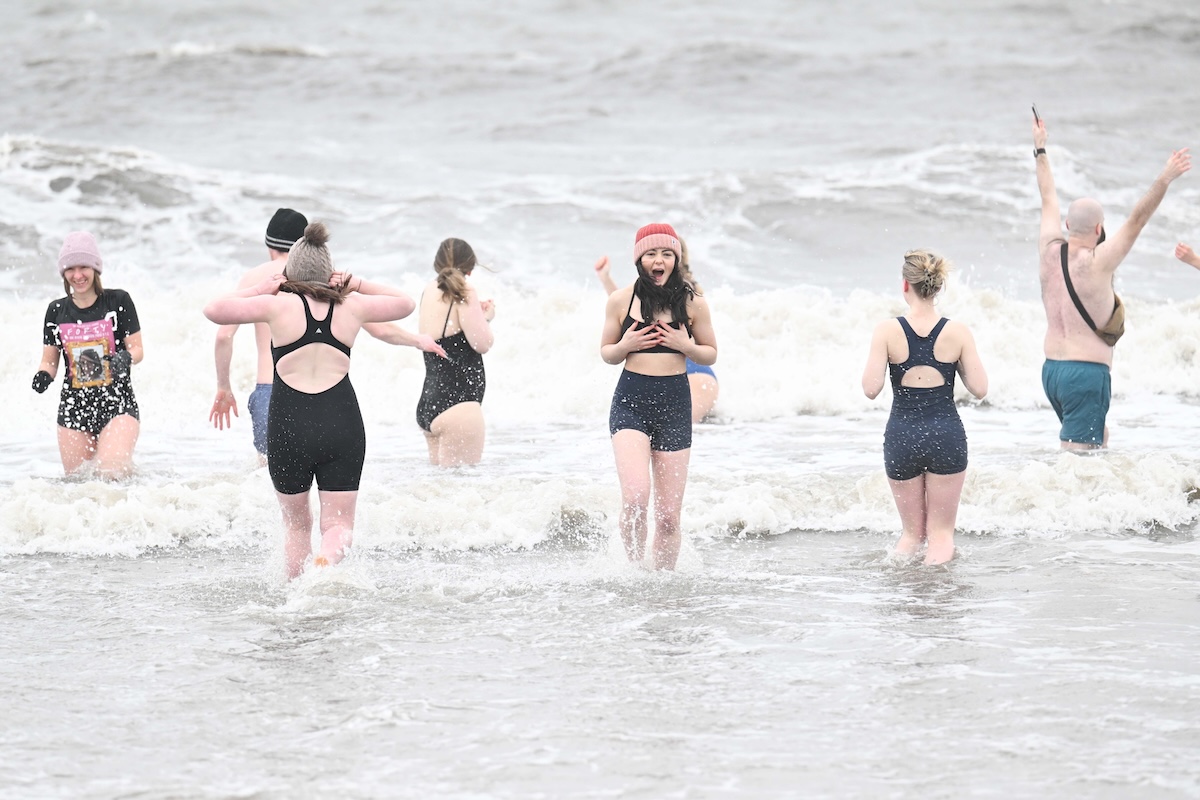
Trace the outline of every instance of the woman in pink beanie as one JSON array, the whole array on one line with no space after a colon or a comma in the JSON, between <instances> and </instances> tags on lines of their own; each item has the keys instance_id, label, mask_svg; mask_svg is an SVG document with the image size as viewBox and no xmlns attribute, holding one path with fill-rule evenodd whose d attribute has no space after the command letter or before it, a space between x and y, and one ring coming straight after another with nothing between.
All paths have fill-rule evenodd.
<instances>
[{"instance_id":1,"label":"woman in pink beanie","mask_svg":"<svg viewBox=\"0 0 1200 800\"><path fill-rule=\"evenodd\" d=\"M142 337L136 309L128 293L119 289L103 289L101 281L103 262L93 235L83 231L68 234L61 248L57 265L67 295L49 304L43 328L43 358L31 385L36 392L44 393L56 376L61 356L67 362L58 411L58 441L61 459L67 475L77 472L85 463L94 462L97 474L110 479L125 477L132 471L132 455L140 430L140 415L130 380L131 365L140 363L143 357Z\"/></svg>"},{"instance_id":2,"label":"woman in pink beanie","mask_svg":"<svg viewBox=\"0 0 1200 800\"><path fill-rule=\"evenodd\" d=\"M691 399L685 360L708 366L716 362L717 348L708 305L682 271L682 244L671 225L652 224L639 229L635 237L634 262L637 269L636 282L609 295L602 335L601 355L606 364L625 364L612 401L609 424L622 496L620 528L627 555L632 562L639 563L644 559L648 537L648 510L653 490L656 523L652 560L656 569L674 569L681 545L680 517L690 455L692 428Z\"/></svg>"}]
</instances>

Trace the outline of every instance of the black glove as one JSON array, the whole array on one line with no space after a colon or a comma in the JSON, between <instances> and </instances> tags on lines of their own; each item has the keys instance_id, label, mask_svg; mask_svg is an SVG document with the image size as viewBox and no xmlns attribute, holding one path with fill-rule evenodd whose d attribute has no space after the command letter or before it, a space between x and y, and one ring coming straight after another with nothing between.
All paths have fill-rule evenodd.
<instances>
[{"instance_id":1,"label":"black glove","mask_svg":"<svg viewBox=\"0 0 1200 800\"><path fill-rule=\"evenodd\" d=\"M132 356L127 350L125 351L119 351L104 358L109 363L110 369L114 377L123 378L129 375L132 362Z\"/></svg>"},{"instance_id":2,"label":"black glove","mask_svg":"<svg viewBox=\"0 0 1200 800\"><path fill-rule=\"evenodd\" d=\"M34 391L40 394L45 392L53 381L53 377L46 370L40 370L35 375L32 381L32 387Z\"/></svg>"}]
</instances>

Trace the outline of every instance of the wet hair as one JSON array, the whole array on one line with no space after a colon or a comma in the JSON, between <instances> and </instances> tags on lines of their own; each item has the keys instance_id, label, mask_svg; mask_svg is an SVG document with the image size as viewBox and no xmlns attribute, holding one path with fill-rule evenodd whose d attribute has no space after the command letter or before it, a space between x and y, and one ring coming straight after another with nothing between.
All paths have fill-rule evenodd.
<instances>
[{"instance_id":1,"label":"wet hair","mask_svg":"<svg viewBox=\"0 0 1200 800\"><path fill-rule=\"evenodd\" d=\"M283 273L286 281L278 287L280 291L304 295L322 301L340 304L350 290L351 276L346 274L344 283L336 289L329 286L329 280L333 272L332 261L326 245L330 237L327 227L322 222L312 222L305 227L304 234L292 247Z\"/></svg>"},{"instance_id":2,"label":"wet hair","mask_svg":"<svg viewBox=\"0 0 1200 800\"><path fill-rule=\"evenodd\" d=\"M690 322L687 312L687 302L698 293L691 279L691 275L682 265L682 259L676 258L675 267L662 287L657 286L643 267L640 257L636 263L638 277L634 285L633 294L639 301L643 324L653 324L656 314L662 310L670 310L673 322Z\"/></svg>"},{"instance_id":3,"label":"wet hair","mask_svg":"<svg viewBox=\"0 0 1200 800\"><path fill-rule=\"evenodd\" d=\"M100 272L93 270L93 288L98 298L103 292ZM71 285L64 275L62 279L65 292L68 297L72 297L73 289Z\"/></svg>"},{"instance_id":4,"label":"wet hair","mask_svg":"<svg viewBox=\"0 0 1200 800\"><path fill-rule=\"evenodd\" d=\"M467 286L466 277L472 273L477 263L476 256L471 247L466 241L455 238L446 238L439 246L433 264L434 269L437 273L437 285L444 297L453 302L465 302Z\"/></svg>"},{"instance_id":5,"label":"wet hair","mask_svg":"<svg viewBox=\"0 0 1200 800\"><path fill-rule=\"evenodd\" d=\"M918 249L906 252L902 273L903 277L918 296L927 299L934 297L943 287L950 268L949 262L940 256L927 250Z\"/></svg>"}]
</instances>

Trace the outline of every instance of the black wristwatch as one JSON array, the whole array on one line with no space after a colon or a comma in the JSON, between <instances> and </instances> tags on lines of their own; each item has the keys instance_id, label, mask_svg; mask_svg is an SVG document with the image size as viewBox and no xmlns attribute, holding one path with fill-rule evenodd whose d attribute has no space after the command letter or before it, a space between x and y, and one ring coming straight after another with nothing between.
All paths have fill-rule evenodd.
<instances>
[{"instance_id":1,"label":"black wristwatch","mask_svg":"<svg viewBox=\"0 0 1200 800\"><path fill-rule=\"evenodd\" d=\"M1035 148L1033 152L1035 159L1040 155L1046 154L1046 149L1041 147Z\"/></svg>"}]
</instances>

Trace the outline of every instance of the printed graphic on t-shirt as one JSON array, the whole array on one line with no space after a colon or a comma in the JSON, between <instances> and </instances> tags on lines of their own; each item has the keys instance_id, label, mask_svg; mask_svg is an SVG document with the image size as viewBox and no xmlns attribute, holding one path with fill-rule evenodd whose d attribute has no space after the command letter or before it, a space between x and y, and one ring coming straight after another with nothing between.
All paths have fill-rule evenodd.
<instances>
[{"instance_id":1,"label":"printed graphic on t-shirt","mask_svg":"<svg viewBox=\"0 0 1200 800\"><path fill-rule=\"evenodd\" d=\"M65 323L59 325L59 336L67 361L72 388L78 388L109 385L112 381L109 363L106 357L115 353L115 341L112 321L106 318L97 321L84 323Z\"/></svg>"}]
</instances>

